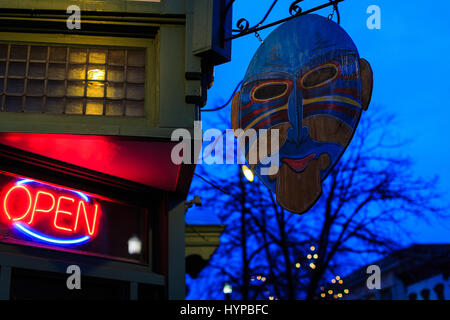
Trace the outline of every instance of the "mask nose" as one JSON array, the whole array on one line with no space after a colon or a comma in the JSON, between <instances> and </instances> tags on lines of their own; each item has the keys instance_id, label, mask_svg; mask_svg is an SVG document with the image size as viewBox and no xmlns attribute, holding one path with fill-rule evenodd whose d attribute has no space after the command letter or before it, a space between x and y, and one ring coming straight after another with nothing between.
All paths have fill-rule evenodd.
<instances>
[{"instance_id":1,"label":"mask nose","mask_svg":"<svg viewBox=\"0 0 450 320\"><path fill-rule=\"evenodd\" d=\"M291 127L288 131L287 135L287 139L294 144L299 145L308 137L309 133L308 128L302 126L303 114L303 98L301 90L294 88L289 99L288 110Z\"/></svg>"}]
</instances>

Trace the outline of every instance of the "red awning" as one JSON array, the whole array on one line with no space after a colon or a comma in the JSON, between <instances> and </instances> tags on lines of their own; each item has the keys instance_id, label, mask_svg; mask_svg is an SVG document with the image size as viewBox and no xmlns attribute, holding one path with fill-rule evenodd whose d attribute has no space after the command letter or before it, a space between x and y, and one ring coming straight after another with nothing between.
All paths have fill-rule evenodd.
<instances>
[{"instance_id":1,"label":"red awning","mask_svg":"<svg viewBox=\"0 0 450 320\"><path fill-rule=\"evenodd\" d=\"M0 143L12 147L95 171L153 187L169 191L176 191L180 173L181 166L173 164L171 160L171 150L176 143L165 141L151 141L147 139L116 136L102 136L58 134L24 133L0 133Z\"/></svg>"}]
</instances>

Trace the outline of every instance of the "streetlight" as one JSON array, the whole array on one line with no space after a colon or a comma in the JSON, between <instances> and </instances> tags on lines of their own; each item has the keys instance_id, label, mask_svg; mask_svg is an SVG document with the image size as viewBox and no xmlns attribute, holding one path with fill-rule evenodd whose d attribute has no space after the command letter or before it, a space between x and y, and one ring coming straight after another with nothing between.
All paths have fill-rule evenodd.
<instances>
[{"instance_id":1,"label":"streetlight","mask_svg":"<svg viewBox=\"0 0 450 320\"><path fill-rule=\"evenodd\" d=\"M249 182L253 182L254 178L254 174L252 170L245 165L242 165L242 171L244 175Z\"/></svg>"},{"instance_id":2,"label":"streetlight","mask_svg":"<svg viewBox=\"0 0 450 320\"><path fill-rule=\"evenodd\" d=\"M223 289L223 293L225 294L226 300L231 300L232 287L229 283L225 283Z\"/></svg>"}]
</instances>

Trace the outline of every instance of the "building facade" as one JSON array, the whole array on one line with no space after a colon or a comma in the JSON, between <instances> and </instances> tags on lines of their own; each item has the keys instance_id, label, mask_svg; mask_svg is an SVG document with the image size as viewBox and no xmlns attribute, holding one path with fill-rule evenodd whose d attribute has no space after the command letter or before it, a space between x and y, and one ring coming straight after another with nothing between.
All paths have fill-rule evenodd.
<instances>
[{"instance_id":1,"label":"building facade","mask_svg":"<svg viewBox=\"0 0 450 320\"><path fill-rule=\"evenodd\" d=\"M347 288L349 293L343 295L343 299L356 300L450 300L450 283L449 279L450 267L450 245L446 244L438 245L427 245L413 245L407 248L394 252L385 258L372 264L380 268L380 289L369 289L367 285L367 280L373 273L368 274L365 267L344 278L343 283L343 287Z\"/></svg>"}]
</instances>

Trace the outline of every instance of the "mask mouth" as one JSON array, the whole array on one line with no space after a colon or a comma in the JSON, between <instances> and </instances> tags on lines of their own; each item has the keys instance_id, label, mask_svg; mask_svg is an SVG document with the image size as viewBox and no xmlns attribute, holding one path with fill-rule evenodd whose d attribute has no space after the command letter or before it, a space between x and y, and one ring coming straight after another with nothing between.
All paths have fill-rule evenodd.
<instances>
[{"instance_id":1,"label":"mask mouth","mask_svg":"<svg viewBox=\"0 0 450 320\"><path fill-rule=\"evenodd\" d=\"M311 154L302 159L291 159L283 158L281 167L277 176L276 189L277 201L279 205L292 212L302 214L311 208L321 195L322 191L320 171L330 165L330 157L325 152L315 159L315 154Z\"/></svg>"},{"instance_id":2,"label":"mask mouth","mask_svg":"<svg viewBox=\"0 0 450 320\"><path fill-rule=\"evenodd\" d=\"M314 159L316 155L315 153L314 153L300 159L286 158L282 158L280 162L284 163L297 173L302 172L306 168L310 161Z\"/></svg>"}]
</instances>

